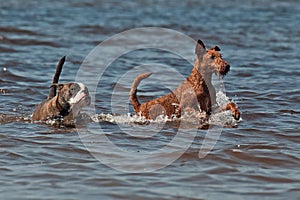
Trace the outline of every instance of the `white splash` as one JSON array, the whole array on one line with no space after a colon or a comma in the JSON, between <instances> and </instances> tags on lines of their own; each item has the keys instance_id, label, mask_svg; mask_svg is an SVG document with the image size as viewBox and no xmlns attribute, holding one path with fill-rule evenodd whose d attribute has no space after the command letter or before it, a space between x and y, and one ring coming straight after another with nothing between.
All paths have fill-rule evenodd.
<instances>
[{"instance_id":1,"label":"white splash","mask_svg":"<svg viewBox=\"0 0 300 200\"><path fill-rule=\"evenodd\" d=\"M210 117L208 121L205 118L205 113L197 112L189 112L178 118L175 117L171 119L166 116L162 115L158 116L155 120L148 120L141 116L137 115L133 115L129 113L121 115L107 114L103 113L99 114L96 114L91 117L94 122L99 122L104 121L112 123L133 124L142 124L140 125L155 124L157 125L164 124L167 122L176 122L180 121L195 125L207 124L212 125L216 125L236 127L241 120L236 121L232 115L231 111L222 111L217 113L213 113ZM230 101L228 97L221 91L216 94L217 98L216 99L218 106L224 105Z\"/></svg>"}]
</instances>

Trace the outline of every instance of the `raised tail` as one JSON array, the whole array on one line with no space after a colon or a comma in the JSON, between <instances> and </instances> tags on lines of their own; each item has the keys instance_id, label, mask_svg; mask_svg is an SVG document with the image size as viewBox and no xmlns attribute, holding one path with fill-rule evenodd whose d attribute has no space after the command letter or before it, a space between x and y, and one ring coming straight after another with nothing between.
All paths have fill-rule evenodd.
<instances>
[{"instance_id":1,"label":"raised tail","mask_svg":"<svg viewBox=\"0 0 300 200\"><path fill-rule=\"evenodd\" d=\"M51 85L48 97L48 99L54 98L52 97L56 96L56 92L57 86L56 84L58 83L59 79L62 69L63 65L65 61L66 56L63 56L58 63L55 74L53 78L52 85Z\"/></svg>"},{"instance_id":2,"label":"raised tail","mask_svg":"<svg viewBox=\"0 0 300 200\"><path fill-rule=\"evenodd\" d=\"M140 83L143 79L147 78L153 73L149 72L146 72L148 73L144 73L137 76L133 82L131 87L130 94L130 100L133 107L136 113L140 112L139 111L139 106L141 105L139 101L138 100L136 93L137 93L137 88Z\"/></svg>"}]
</instances>

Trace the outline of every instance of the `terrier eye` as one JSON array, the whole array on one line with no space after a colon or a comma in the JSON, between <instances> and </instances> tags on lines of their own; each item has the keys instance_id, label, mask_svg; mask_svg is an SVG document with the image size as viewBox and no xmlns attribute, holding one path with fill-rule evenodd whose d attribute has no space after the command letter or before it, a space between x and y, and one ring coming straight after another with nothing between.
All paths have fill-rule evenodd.
<instances>
[{"instance_id":1,"label":"terrier eye","mask_svg":"<svg viewBox=\"0 0 300 200\"><path fill-rule=\"evenodd\" d=\"M212 54L211 59L215 59L215 56L213 55Z\"/></svg>"}]
</instances>

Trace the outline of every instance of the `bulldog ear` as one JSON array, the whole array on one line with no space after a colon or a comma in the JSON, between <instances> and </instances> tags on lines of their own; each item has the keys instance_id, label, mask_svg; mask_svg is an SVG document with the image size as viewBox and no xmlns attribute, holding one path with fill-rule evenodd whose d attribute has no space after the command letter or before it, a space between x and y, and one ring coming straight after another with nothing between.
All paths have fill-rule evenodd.
<instances>
[{"instance_id":1,"label":"bulldog ear","mask_svg":"<svg viewBox=\"0 0 300 200\"><path fill-rule=\"evenodd\" d=\"M57 95L57 89L60 90L63 88L63 84L54 83L50 86L50 90L48 95L48 99L50 99Z\"/></svg>"},{"instance_id":2,"label":"bulldog ear","mask_svg":"<svg viewBox=\"0 0 300 200\"><path fill-rule=\"evenodd\" d=\"M54 83L49 87L51 88L55 88L62 89L64 85L62 84Z\"/></svg>"},{"instance_id":3,"label":"bulldog ear","mask_svg":"<svg viewBox=\"0 0 300 200\"><path fill-rule=\"evenodd\" d=\"M64 85L65 84L57 84L57 86L58 90L59 90L63 89Z\"/></svg>"},{"instance_id":4,"label":"bulldog ear","mask_svg":"<svg viewBox=\"0 0 300 200\"><path fill-rule=\"evenodd\" d=\"M211 50L220 51L222 50L217 46L213 46L211 49Z\"/></svg>"},{"instance_id":5,"label":"bulldog ear","mask_svg":"<svg viewBox=\"0 0 300 200\"><path fill-rule=\"evenodd\" d=\"M197 43L195 51L195 54L198 56L202 56L206 51L206 49L204 43L200 40L198 40Z\"/></svg>"}]
</instances>

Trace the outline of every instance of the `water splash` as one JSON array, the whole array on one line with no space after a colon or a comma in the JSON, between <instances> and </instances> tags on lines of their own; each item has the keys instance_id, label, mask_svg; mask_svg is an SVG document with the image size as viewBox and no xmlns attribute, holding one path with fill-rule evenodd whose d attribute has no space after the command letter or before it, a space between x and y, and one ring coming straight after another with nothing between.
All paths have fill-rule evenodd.
<instances>
[{"instance_id":1,"label":"water splash","mask_svg":"<svg viewBox=\"0 0 300 200\"><path fill-rule=\"evenodd\" d=\"M152 124L153 125L162 125L168 123L183 123L188 125L184 127L191 128L196 126L201 127L209 125L214 125L230 127L237 127L241 120L235 120L232 115L231 111L222 111L211 114L210 118L207 120L205 112L187 112L179 118L173 117L174 118L169 118L163 115L158 116L155 120L150 119L150 120L138 115L133 115L129 113L121 115L113 114L106 114L104 113L91 115L91 119L95 122L107 122L114 123L129 124L148 125ZM229 98L223 92L219 91L217 94L217 99L216 99L218 106L222 106L230 102Z\"/></svg>"}]
</instances>

